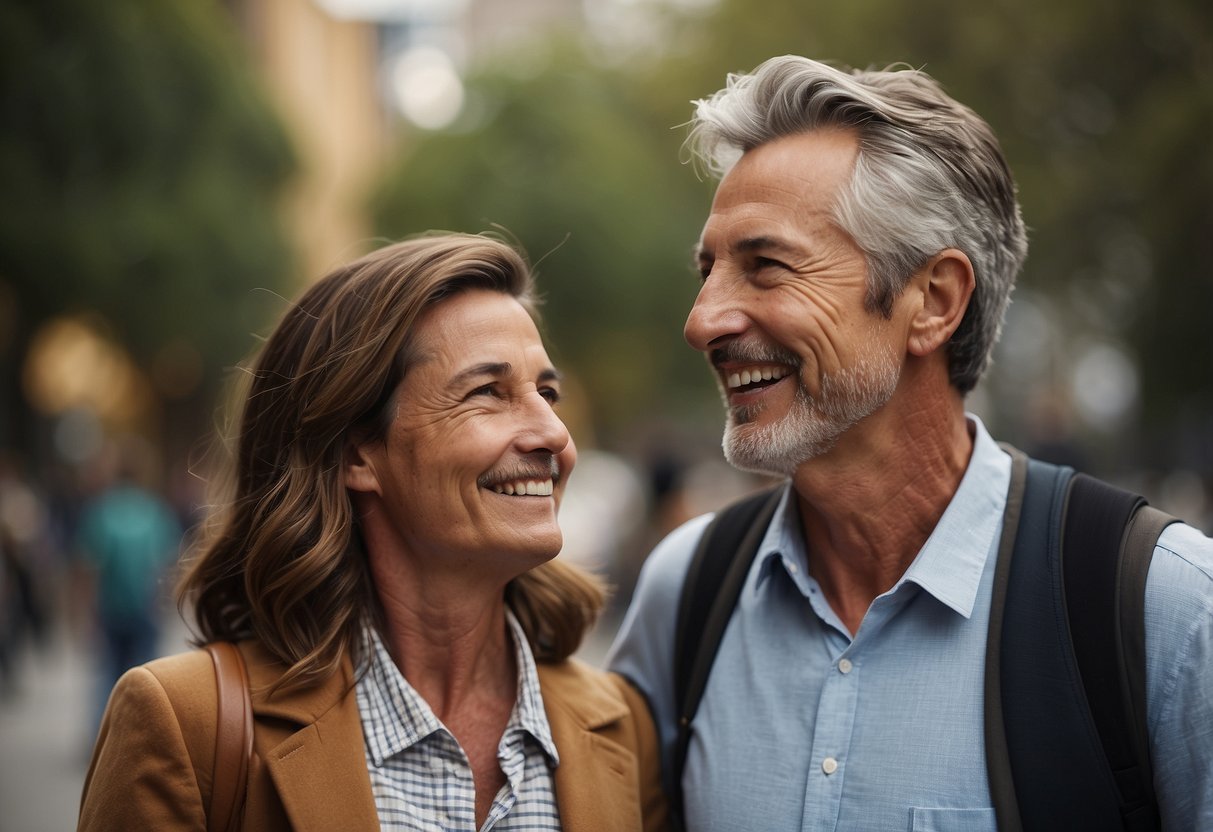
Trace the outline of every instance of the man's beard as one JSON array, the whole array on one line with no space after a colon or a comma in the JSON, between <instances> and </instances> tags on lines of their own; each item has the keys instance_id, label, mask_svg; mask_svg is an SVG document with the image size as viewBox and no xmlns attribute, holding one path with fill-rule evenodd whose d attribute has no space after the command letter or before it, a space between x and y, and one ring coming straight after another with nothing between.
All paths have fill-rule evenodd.
<instances>
[{"instance_id":1,"label":"man's beard","mask_svg":"<svg viewBox=\"0 0 1213 832\"><path fill-rule=\"evenodd\" d=\"M725 457L734 467L747 471L791 476L801 464L828 451L848 429L887 403L895 390L899 375L897 363L890 355L880 355L877 350L870 350L854 365L822 378L820 395L815 400L805 388L798 367L792 377L796 386L795 397L786 415L771 424L759 426L751 424L766 407L762 406L728 408L726 395L727 419L723 442Z\"/></svg>"}]
</instances>

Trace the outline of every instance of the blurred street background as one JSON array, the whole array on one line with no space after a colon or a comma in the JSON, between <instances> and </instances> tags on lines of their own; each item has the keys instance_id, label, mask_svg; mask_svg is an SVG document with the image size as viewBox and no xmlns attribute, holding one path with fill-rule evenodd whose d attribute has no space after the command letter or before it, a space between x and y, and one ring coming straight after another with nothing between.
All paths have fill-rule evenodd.
<instances>
[{"instance_id":1,"label":"blurred street background","mask_svg":"<svg viewBox=\"0 0 1213 832\"><path fill-rule=\"evenodd\" d=\"M1016 2L733 0L0 0L0 832L72 828L96 715L113 669L101 666L102 643L121 645L128 656L184 650L186 635L169 598L176 552L205 510L208 448L227 423L227 395L247 357L296 293L330 269L384 242L431 229L494 232L525 247L538 272L550 351L569 379L563 412L582 453L562 514L568 557L603 570L618 588L615 604L583 655L599 661L648 548L670 527L757 485L720 460L721 405L701 358L682 343L681 327L699 284L689 258L713 192L681 150L692 102L772 55L791 52L862 67L903 63L927 70L995 127L1018 182L1032 246L990 374L968 401L998 438L1145 493L1153 503L1213 532L1213 152L1213 6L1203 0L1020 0ZM107 528L140 528L138 564L117 584L105 581Z\"/></svg>"}]
</instances>

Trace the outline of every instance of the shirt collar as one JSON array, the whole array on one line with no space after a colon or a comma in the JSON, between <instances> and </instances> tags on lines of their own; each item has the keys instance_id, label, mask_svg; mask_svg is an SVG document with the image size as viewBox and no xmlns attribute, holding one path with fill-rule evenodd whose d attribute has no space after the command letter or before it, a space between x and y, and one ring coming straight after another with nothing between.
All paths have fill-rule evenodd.
<instances>
[{"instance_id":1,"label":"shirt collar","mask_svg":"<svg viewBox=\"0 0 1213 832\"><path fill-rule=\"evenodd\" d=\"M968 467L954 496L928 539L899 583L912 581L965 618L971 616L987 561L996 551L1001 531L1011 468L1011 459L991 437L978 417L969 414L967 418L974 436L974 446Z\"/></svg>"},{"instance_id":2,"label":"shirt collar","mask_svg":"<svg viewBox=\"0 0 1213 832\"><path fill-rule=\"evenodd\" d=\"M525 730L538 741L554 767L559 764L559 756L544 709L538 674L532 652L523 629L512 612L507 608L506 615L515 647L516 665L518 669L518 693L506 734L515 729Z\"/></svg>"},{"instance_id":3,"label":"shirt collar","mask_svg":"<svg viewBox=\"0 0 1213 832\"><path fill-rule=\"evenodd\" d=\"M996 444L977 415L966 414L975 441L969 464L957 490L934 530L906 572L889 593L894 593L906 582L914 583L965 618L971 617L987 560L996 549L1001 529L1011 465L1009 456ZM758 550L759 569L757 585L759 589L776 565L782 565L793 581L805 594L811 581L807 576L808 560L792 487L789 482Z\"/></svg>"},{"instance_id":4,"label":"shirt collar","mask_svg":"<svg viewBox=\"0 0 1213 832\"><path fill-rule=\"evenodd\" d=\"M365 672L360 675L357 682L360 715L368 753L377 766L435 733L447 731L424 699L409 684L392 659L376 630L368 626L364 631ZM516 700L502 739L503 744L520 732L530 734L549 758L552 765L558 765L559 758L543 705L535 662L524 632L513 613L507 607L506 618L514 647L518 679Z\"/></svg>"}]
</instances>

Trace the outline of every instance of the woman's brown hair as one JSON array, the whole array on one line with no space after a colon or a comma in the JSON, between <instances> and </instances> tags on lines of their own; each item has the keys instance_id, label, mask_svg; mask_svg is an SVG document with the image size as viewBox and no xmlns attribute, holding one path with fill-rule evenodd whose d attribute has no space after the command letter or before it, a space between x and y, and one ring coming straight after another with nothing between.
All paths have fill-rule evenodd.
<instances>
[{"instance_id":1,"label":"woman's brown hair","mask_svg":"<svg viewBox=\"0 0 1213 832\"><path fill-rule=\"evenodd\" d=\"M178 588L178 605L192 612L200 634L197 643L254 638L289 668L276 687L288 690L312 685L333 673L347 654L356 658L362 629L374 616L376 602L351 504L342 478L342 458L351 431L382 432L389 398L401 380L413 326L423 311L451 295L476 287L510 294L535 315L531 273L524 258L507 244L481 235L431 234L387 246L335 270L309 288L287 312L260 351L248 379L232 453L220 461L222 495L193 548ZM599 580L564 562L550 561L510 582L505 599L520 620L537 660L558 661L574 652L604 604Z\"/></svg>"}]
</instances>

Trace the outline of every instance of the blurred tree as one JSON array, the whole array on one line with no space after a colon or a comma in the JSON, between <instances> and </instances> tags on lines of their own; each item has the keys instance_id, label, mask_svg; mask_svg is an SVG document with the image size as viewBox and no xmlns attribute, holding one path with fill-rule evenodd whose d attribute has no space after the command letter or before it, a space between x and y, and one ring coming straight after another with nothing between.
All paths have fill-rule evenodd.
<instances>
[{"instance_id":1,"label":"blurred tree","mask_svg":"<svg viewBox=\"0 0 1213 832\"><path fill-rule=\"evenodd\" d=\"M202 356L204 383L176 411L187 434L207 418L219 367L247 349L255 321L251 287L279 287L290 265L277 217L276 195L294 164L285 136L256 87L223 8L214 3L165 3L158 0L21 0L0 5L0 301L14 327L0 349L5 374L0 445L28 438L25 417L12 411L19 401L17 377L30 336L41 323L58 314L87 311L97 314L144 370L184 354Z\"/></svg>"},{"instance_id":2,"label":"blurred tree","mask_svg":"<svg viewBox=\"0 0 1213 832\"><path fill-rule=\"evenodd\" d=\"M700 359L683 344L679 324L695 294L698 278L690 267L690 249L711 189L676 163L681 136L671 129L664 113L656 119L644 106L639 86L650 79L593 65L579 49L555 43L548 54L528 53L526 75L507 65L499 72L471 78L467 120L448 132L425 135L405 149L399 168L387 176L374 208L378 232L393 238L430 229L481 231L495 229L522 244L538 267L546 327L562 362L574 368L592 403L594 427L604 432L602 442L633 424L638 417L672 411L689 395L700 400L711 393Z\"/></svg>"},{"instance_id":3,"label":"blurred tree","mask_svg":"<svg viewBox=\"0 0 1213 832\"><path fill-rule=\"evenodd\" d=\"M1063 353L1099 341L1122 345L1140 368L1141 404L1102 438L1104 467L1144 463L1197 466L1213 475L1213 345L1205 321L1213 305L1213 156L1206 148L1213 126L1213 6L1196 0L1051 2L1044 0L967 5L950 0L856 0L842 4L723 0L711 5L628 4L649 11L642 48L565 45L517 76L506 61L472 80L475 107L457 131L412 139L377 200L380 231L391 236L438 225L473 231L498 221L542 258L550 330L587 381L595 412L616 436L655 412L703 418L698 406L712 396L709 378L678 338L697 281L683 265L705 215L711 190L677 160L691 101L721 87L728 72L747 71L771 55L794 53L862 67L903 63L926 70L993 124L1017 176L1033 246L1021 285L1047 295L1061 312ZM996 427L1014 439L1023 431L1023 390L1000 380L997 363L987 386ZM1068 384L1071 355L1063 354L1050 382Z\"/></svg>"},{"instance_id":4,"label":"blurred tree","mask_svg":"<svg viewBox=\"0 0 1213 832\"><path fill-rule=\"evenodd\" d=\"M771 55L795 53L860 67L883 67L897 62L925 69L990 122L1001 139L1018 182L1032 247L1020 285L1045 293L1055 305L1062 328L1054 371L1061 376L1041 383L1072 384L1073 354L1092 341L1119 344L1134 358L1140 374L1139 407L1110 431L1087 425L1105 470L1148 464L1195 467L1213 477L1213 338L1207 337L1207 314L1213 307L1213 273L1205 266L1213 255L1213 160L1206 146L1213 127L1213 6L1192 0L1051 3L1047 0L966 5L947 0L901 4L885 0L859 0L846 4L767 3L760 13L742 0L722 0L701 17L690 46L671 62L673 85L698 84L688 97L700 97L720 87L726 72L748 70ZM1026 442L1023 386L1004 380L997 362L987 381L993 418L1005 435Z\"/></svg>"}]
</instances>

